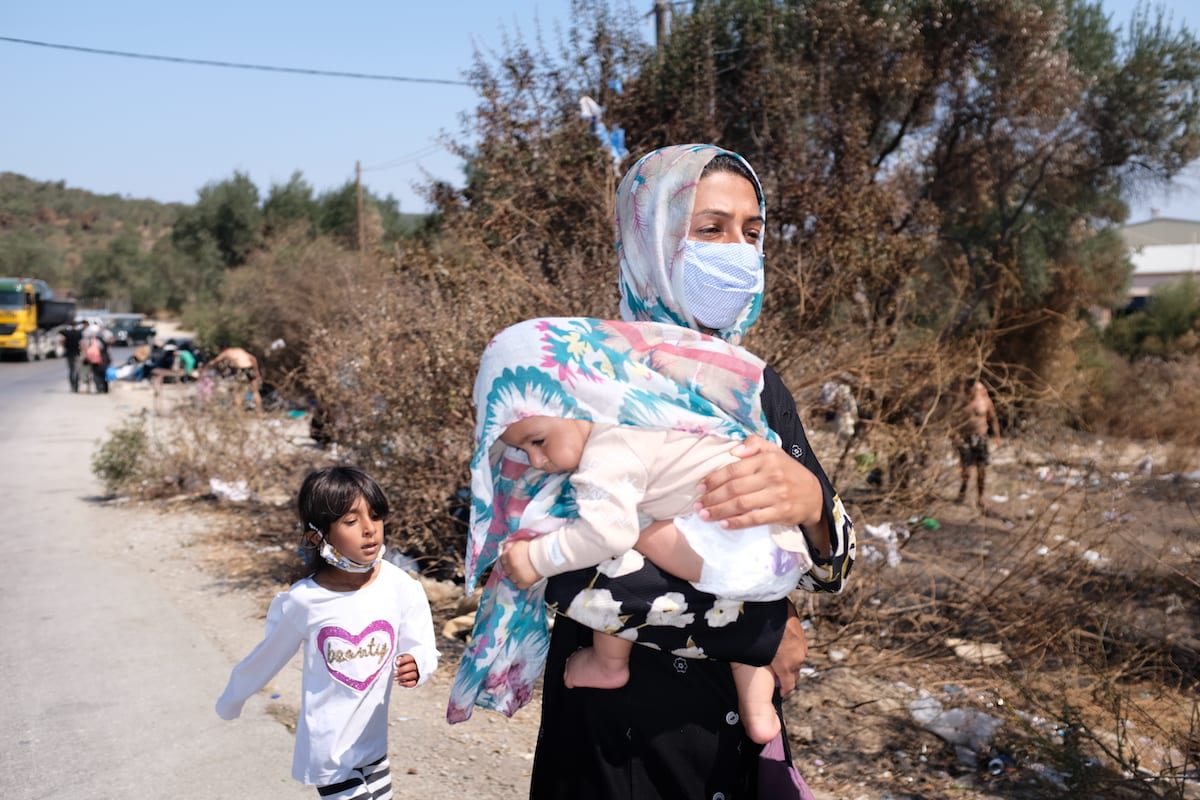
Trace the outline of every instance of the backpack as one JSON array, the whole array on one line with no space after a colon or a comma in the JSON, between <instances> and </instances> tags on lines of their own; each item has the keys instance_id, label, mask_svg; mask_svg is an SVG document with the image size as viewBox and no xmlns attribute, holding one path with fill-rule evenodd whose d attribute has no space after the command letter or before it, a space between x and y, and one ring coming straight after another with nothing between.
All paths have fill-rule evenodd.
<instances>
[{"instance_id":1,"label":"backpack","mask_svg":"<svg viewBox=\"0 0 1200 800\"><path fill-rule=\"evenodd\" d=\"M102 350L99 341L93 338L87 346L84 356L87 363L97 365L101 364L103 360Z\"/></svg>"}]
</instances>

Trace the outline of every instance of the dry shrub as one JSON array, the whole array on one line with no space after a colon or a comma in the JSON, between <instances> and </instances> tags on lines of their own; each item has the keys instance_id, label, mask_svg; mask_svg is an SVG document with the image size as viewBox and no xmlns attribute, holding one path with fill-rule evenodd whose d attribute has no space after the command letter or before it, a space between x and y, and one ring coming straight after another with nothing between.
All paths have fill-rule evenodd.
<instances>
[{"instance_id":1,"label":"dry shrub","mask_svg":"<svg viewBox=\"0 0 1200 800\"><path fill-rule=\"evenodd\" d=\"M500 329L527 318L563 315L616 316L618 303L611 205L617 179L610 159L578 119L578 96L568 73L543 73L543 56L519 48L492 71L482 63L476 67L481 98L476 121L485 130L503 130L469 145L449 145L472 164L463 190L436 184L428 190L438 209L425 232L388 252L374 251L364 257L353 279L340 288L338 312L316 317L321 339L306 347L303 370L295 377L313 396L329 437L338 445L339 457L355 460L379 477L394 499L393 523L403 549L433 572L449 576L459 571L466 538L458 490L467 485L474 424L471 389L484 345Z\"/></svg>"},{"instance_id":2,"label":"dry shrub","mask_svg":"<svg viewBox=\"0 0 1200 800\"><path fill-rule=\"evenodd\" d=\"M1195 445L1188 445L1176 443L1172 443L1167 446L1164 462L1161 471L1171 475L1190 474L1200 468L1200 453Z\"/></svg>"},{"instance_id":3,"label":"dry shrub","mask_svg":"<svg viewBox=\"0 0 1200 800\"><path fill-rule=\"evenodd\" d=\"M1080 398L1080 414L1086 425L1099 432L1139 439L1171 442L1182 447L1200 446L1200 393L1195 390L1200 384L1200 357L1180 356L1169 360L1142 358L1131 362L1113 354L1105 354L1102 361L1093 369L1090 382L1093 392Z\"/></svg>"},{"instance_id":4,"label":"dry shrub","mask_svg":"<svg viewBox=\"0 0 1200 800\"><path fill-rule=\"evenodd\" d=\"M375 473L394 498L393 523L403 549L432 572L451 576L460 570L466 528L453 512L462 503L455 493L468 484L467 467L472 449L474 415L470 394L481 352L489 339L503 327L529 317L591 313L599 315L616 314L616 295L610 259L600 260L595 237L582 237L568 225L558 226L562 235L553 241L523 237L503 239L499 234L519 229L509 215L539 215L549 229L554 215L574 212L566 195L574 190L578 202L602 202L597 187L560 185L544 206L504 201L492 205L481 225L458 224L435 239L412 241L393 254L376 253L358 273L359 279L342 290L345 300L339 312L320 321L321 345L309 347L301 380L313 393L329 437L338 444L339 453ZM577 170L583 182L600 171Z\"/></svg>"},{"instance_id":5,"label":"dry shrub","mask_svg":"<svg viewBox=\"0 0 1200 800\"><path fill-rule=\"evenodd\" d=\"M109 435L94 452L91 461L92 472L104 482L107 491L112 493L139 482L151 459L151 443L146 430L146 418L143 413L125 420L108 431Z\"/></svg>"},{"instance_id":6,"label":"dry shrub","mask_svg":"<svg viewBox=\"0 0 1200 800\"><path fill-rule=\"evenodd\" d=\"M234 327L238 333L237 339L258 356L271 381L282 384L301 365L310 349L324 347L322 328L326 323L350 312L348 304L362 296L358 290L363 283L370 281L370 265L355 252L346 250L327 237L313 237L297 228L286 231L272 239L266 248L255 252L245 265L229 273L223 286L221 312L225 325ZM282 349L273 349L271 344L280 340L286 344Z\"/></svg>"},{"instance_id":7,"label":"dry shrub","mask_svg":"<svg viewBox=\"0 0 1200 800\"><path fill-rule=\"evenodd\" d=\"M942 455L956 437L957 409L961 403L963 378L979 376L985 380L1002 415L1012 404L1014 388L1003 375L984 369L981 351L943 344L930 334L913 330L882 347L877 342L842 331L838 334L815 332L802 344L779 352L774 363L781 365L782 376L795 397L802 417L812 435L812 447L836 487L846 496L873 508L890 506L921 507L929 502L943 478ZM818 402L823 382L839 381L850 385L861 415L853 439L841 443L826 435L826 411ZM754 333L748 343L754 351L764 344L764 338Z\"/></svg>"},{"instance_id":8,"label":"dry shrub","mask_svg":"<svg viewBox=\"0 0 1200 800\"><path fill-rule=\"evenodd\" d=\"M211 490L211 479L233 484L243 482L247 491L260 497L287 498L299 483L300 476L319 454L303 444L304 431L279 425L266 425L240 401L244 385L240 383L222 398L221 392L208 404L183 404L175 407L168 416L145 416L144 421L148 444L135 480L128 481L121 489L142 498L163 498L182 494L207 495Z\"/></svg>"}]
</instances>

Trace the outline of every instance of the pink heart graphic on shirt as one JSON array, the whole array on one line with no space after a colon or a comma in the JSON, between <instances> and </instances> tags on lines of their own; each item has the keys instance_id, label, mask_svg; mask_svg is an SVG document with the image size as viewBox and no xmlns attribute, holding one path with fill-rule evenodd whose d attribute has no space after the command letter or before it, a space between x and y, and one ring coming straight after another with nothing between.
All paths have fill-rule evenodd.
<instances>
[{"instance_id":1,"label":"pink heart graphic on shirt","mask_svg":"<svg viewBox=\"0 0 1200 800\"><path fill-rule=\"evenodd\" d=\"M360 692L370 686L377 676L391 661L390 657L395 641L394 628L385 620L378 620L368 625L361 633L355 635L338 626L329 626L321 629L317 638L317 643L331 675L340 682ZM365 647L361 644L377 631L386 634L387 640L386 645L370 640ZM325 647L329 639L341 640L347 643L346 648L339 650ZM334 661L338 662L340 669L334 667ZM348 674L341 669L348 669L352 674Z\"/></svg>"}]
</instances>

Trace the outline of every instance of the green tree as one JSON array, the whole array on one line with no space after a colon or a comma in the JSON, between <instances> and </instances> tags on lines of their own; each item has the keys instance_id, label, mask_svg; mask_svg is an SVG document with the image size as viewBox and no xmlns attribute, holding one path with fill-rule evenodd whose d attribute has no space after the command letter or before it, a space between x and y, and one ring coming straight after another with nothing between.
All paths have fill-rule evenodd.
<instances>
[{"instance_id":1,"label":"green tree","mask_svg":"<svg viewBox=\"0 0 1200 800\"><path fill-rule=\"evenodd\" d=\"M217 264L216 254L211 254L206 261L199 261L180 252L168 236L157 241L143 261L145 268L141 275L135 277L131 286L134 310L149 313L163 310L178 314L192 301L199 297L210 296L215 290L223 269Z\"/></svg>"},{"instance_id":2,"label":"green tree","mask_svg":"<svg viewBox=\"0 0 1200 800\"><path fill-rule=\"evenodd\" d=\"M315 199L312 186L304 180L300 171L295 171L286 184L276 184L272 186L263 205L263 224L264 235L268 237L276 235L294 225L301 224L311 227L318 215L318 205Z\"/></svg>"},{"instance_id":3,"label":"green tree","mask_svg":"<svg viewBox=\"0 0 1200 800\"><path fill-rule=\"evenodd\" d=\"M64 278L62 253L47 243L43 238L28 230L17 230L0 237L0 273L6 276L24 276L40 278L47 281L51 286L61 286Z\"/></svg>"},{"instance_id":4,"label":"green tree","mask_svg":"<svg viewBox=\"0 0 1200 800\"><path fill-rule=\"evenodd\" d=\"M332 237L343 246L349 249L358 249L358 189L355 181L347 181L343 186L323 193L317 200L317 227L320 232ZM398 202L391 194L384 198L377 197L364 187L362 191L363 197L364 233L368 246L384 240L393 241L406 233L409 226L400 211Z\"/></svg>"},{"instance_id":5,"label":"green tree","mask_svg":"<svg viewBox=\"0 0 1200 800\"><path fill-rule=\"evenodd\" d=\"M225 267L232 268L243 264L252 251L261 244L262 220L258 189L246 174L236 171L233 177L224 181L208 184L199 190L197 203L183 211L174 226L172 238L177 248L201 261L214 249Z\"/></svg>"},{"instance_id":6,"label":"green tree","mask_svg":"<svg viewBox=\"0 0 1200 800\"><path fill-rule=\"evenodd\" d=\"M408 233L412 226L408 218L401 212L399 200L390 194L382 198L368 192L369 201L379 216L382 236L390 241Z\"/></svg>"},{"instance_id":7,"label":"green tree","mask_svg":"<svg viewBox=\"0 0 1200 800\"><path fill-rule=\"evenodd\" d=\"M354 181L348 181L339 188L323 193L318 200L318 230L323 234L329 235L348 249L355 249L358 245L357 189Z\"/></svg>"},{"instance_id":8,"label":"green tree","mask_svg":"<svg viewBox=\"0 0 1200 800\"><path fill-rule=\"evenodd\" d=\"M93 301L120 306L131 303L133 299L132 287L139 277L147 274L138 238L134 234L125 233L112 239L106 247L85 251L77 276L76 292L79 296Z\"/></svg>"},{"instance_id":9,"label":"green tree","mask_svg":"<svg viewBox=\"0 0 1200 800\"><path fill-rule=\"evenodd\" d=\"M1189 276L1182 280L1155 287L1146 306L1135 312L1118 316L1105 331L1105 340L1112 348L1131 359L1141 356L1160 356L1170 354L1185 337L1195 338L1200 332L1200 284L1193 277Z\"/></svg>"}]
</instances>

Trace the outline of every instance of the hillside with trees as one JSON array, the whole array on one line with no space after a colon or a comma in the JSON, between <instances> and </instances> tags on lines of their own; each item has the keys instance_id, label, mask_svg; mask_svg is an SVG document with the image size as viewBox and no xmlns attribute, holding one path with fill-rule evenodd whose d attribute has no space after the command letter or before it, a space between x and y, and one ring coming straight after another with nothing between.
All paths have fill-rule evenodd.
<instances>
[{"instance_id":1,"label":"hillside with trees","mask_svg":"<svg viewBox=\"0 0 1200 800\"><path fill-rule=\"evenodd\" d=\"M65 181L36 181L10 171L0 174L0 271L7 275L30 275L45 279L54 287L74 291L85 256L93 251L106 249L116 240L131 242L135 250L149 249L170 230L182 205L111 195L103 195L67 186Z\"/></svg>"},{"instance_id":2,"label":"hillside with trees","mask_svg":"<svg viewBox=\"0 0 1200 800\"><path fill-rule=\"evenodd\" d=\"M344 247L358 247L358 188L352 181L318 195L297 170L286 184L272 186L265 194L243 173L199 187L194 204L169 203L96 193L68 186L65 181L36 181L11 172L0 173L0 274L37 276L78 298L83 306L152 313L202 312L215 301L226 271L240 266L257 250L285 231L300 231L309 238L326 237ZM363 188L364 229L381 242L395 240L417 228L424 216L400 213L397 201L391 197L380 198Z\"/></svg>"}]
</instances>

